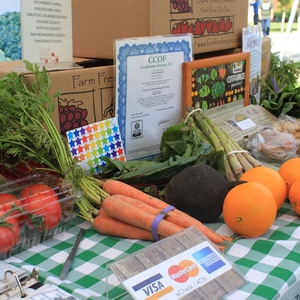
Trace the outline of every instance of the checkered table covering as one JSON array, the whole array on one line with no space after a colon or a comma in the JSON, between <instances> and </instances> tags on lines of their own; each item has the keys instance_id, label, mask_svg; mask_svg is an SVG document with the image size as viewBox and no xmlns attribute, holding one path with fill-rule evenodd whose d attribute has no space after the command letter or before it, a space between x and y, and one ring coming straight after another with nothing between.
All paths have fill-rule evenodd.
<instances>
[{"instance_id":1,"label":"checkered table covering","mask_svg":"<svg viewBox=\"0 0 300 300\"><path fill-rule=\"evenodd\" d=\"M126 292L113 273L105 268L107 264L136 251L150 244L150 242L122 239L101 235L94 230L89 223L75 216L73 226L66 232L58 235L52 239L6 260L7 262L31 271L33 267L38 267L41 281L54 284L83 300L102 299L133 299ZM277 299L293 284L300 278L300 219L291 208L289 202L284 204L278 213L276 221L267 233L257 239L238 239L226 250L225 255L242 274L246 276L249 282L241 288L225 298L229 300L239 300L248 299L252 300L271 299ZM60 281L58 277L62 267L74 243L80 228L86 228L86 233L80 244L71 269L65 281ZM220 233L228 235L234 235L225 224L221 217L218 222L208 226Z\"/></svg>"}]
</instances>

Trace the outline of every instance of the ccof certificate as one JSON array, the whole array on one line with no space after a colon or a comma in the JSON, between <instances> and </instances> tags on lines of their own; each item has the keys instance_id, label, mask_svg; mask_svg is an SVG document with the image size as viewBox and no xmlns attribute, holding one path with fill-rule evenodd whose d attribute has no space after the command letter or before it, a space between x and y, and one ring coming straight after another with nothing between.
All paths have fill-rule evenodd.
<instances>
[{"instance_id":1,"label":"ccof certificate","mask_svg":"<svg viewBox=\"0 0 300 300\"><path fill-rule=\"evenodd\" d=\"M178 123L182 116L182 63L192 60L192 52L191 35L180 35L176 36L165 36L131 39L116 40L115 44L116 54L116 112L122 140L125 151L126 160L139 159L154 156L160 153L160 144L163 131L169 127Z\"/></svg>"}]
</instances>

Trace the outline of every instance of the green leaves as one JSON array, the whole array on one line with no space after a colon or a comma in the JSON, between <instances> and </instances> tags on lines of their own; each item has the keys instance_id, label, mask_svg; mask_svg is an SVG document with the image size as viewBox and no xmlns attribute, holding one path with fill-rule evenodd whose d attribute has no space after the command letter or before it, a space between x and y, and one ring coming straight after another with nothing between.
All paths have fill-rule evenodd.
<instances>
[{"instance_id":1,"label":"green leaves","mask_svg":"<svg viewBox=\"0 0 300 300\"><path fill-rule=\"evenodd\" d=\"M281 114L287 114L299 118L300 116L300 89L299 85L300 73L300 62L286 61L281 61L276 53L271 53L271 59L270 63L269 76L265 81L261 81L261 96L260 94L261 101L260 105L264 107L269 111L276 116L279 116Z\"/></svg>"},{"instance_id":2,"label":"green leaves","mask_svg":"<svg viewBox=\"0 0 300 300\"><path fill-rule=\"evenodd\" d=\"M116 179L127 183L141 189L154 185L160 188L164 188L169 180L176 174L188 166L198 163L205 163L215 167L224 164L224 153L215 152L210 144L203 143L194 130L193 130L182 121L176 125L169 127L163 134L160 146L161 154L152 160L139 160L124 162L110 159L106 157L101 158L106 162L106 166L100 167L102 172L100 177Z\"/></svg>"},{"instance_id":3,"label":"green leaves","mask_svg":"<svg viewBox=\"0 0 300 300\"><path fill-rule=\"evenodd\" d=\"M209 95L210 93L210 89L208 85L204 85L199 91L200 98L201 97L205 97Z\"/></svg>"},{"instance_id":4,"label":"green leaves","mask_svg":"<svg viewBox=\"0 0 300 300\"><path fill-rule=\"evenodd\" d=\"M225 83L222 81L221 81L214 83L212 86L212 96L214 99L218 97L222 97L224 95L225 91Z\"/></svg>"},{"instance_id":5,"label":"green leaves","mask_svg":"<svg viewBox=\"0 0 300 300\"><path fill-rule=\"evenodd\" d=\"M26 61L25 66L32 74L29 75L19 74L15 72L10 72L5 76L0 78L0 124L1 128L0 135L1 163L7 164L12 162L16 164L29 161L36 162L40 164L44 164L52 170L56 172L60 172L60 165L56 158L57 151L61 148L62 141L57 144L60 137L59 133L48 126L54 108L54 102L48 94L51 84L50 76L44 67L41 71L37 65L33 65ZM65 159L65 155L60 155L61 159Z\"/></svg>"},{"instance_id":6,"label":"green leaves","mask_svg":"<svg viewBox=\"0 0 300 300\"><path fill-rule=\"evenodd\" d=\"M299 112L300 108L300 87L285 86L282 90L275 94L273 98L269 100L265 100L261 101L260 105L267 109L270 112L274 115L278 117L281 114L285 114L293 116L299 118L300 116Z\"/></svg>"}]
</instances>

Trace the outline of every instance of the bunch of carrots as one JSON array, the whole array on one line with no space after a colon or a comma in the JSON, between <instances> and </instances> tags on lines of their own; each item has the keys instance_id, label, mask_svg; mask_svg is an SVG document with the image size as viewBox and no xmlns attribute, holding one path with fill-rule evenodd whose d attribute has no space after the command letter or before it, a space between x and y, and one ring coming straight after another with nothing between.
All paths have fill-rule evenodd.
<instances>
[{"instance_id":1,"label":"bunch of carrots","mask_svg":"<svg viewBox=\"0 0 300 300\"><path fill-rule=\"evenodd\" d=\"M158 215L163 214L163 218L160 221L156 229L156 233L159 239L162 239L179 232L187 228L192 226L199 229L204 235L222 251L231 243L232 239L231 237L220 235L194 218L179 210L174 208L167 212L163 211L168 208L169 204L157 198L151 196L123 182L115 180L109 179L103 182L102 188L109 196L104 199L98 214L93 222L94 228L102 234L126 238L154 241L156 241L153 231L153 222Z\"/></svg>"}]
</instances>

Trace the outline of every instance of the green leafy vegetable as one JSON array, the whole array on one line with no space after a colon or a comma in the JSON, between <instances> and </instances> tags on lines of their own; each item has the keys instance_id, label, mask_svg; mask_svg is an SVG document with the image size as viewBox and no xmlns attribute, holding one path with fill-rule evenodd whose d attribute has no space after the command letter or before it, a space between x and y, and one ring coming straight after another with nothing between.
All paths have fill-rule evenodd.
<instances>
[{"instance_id":1,"label":"green leafy vegetable","mask_svg":"<svg viewBox=\"0 0 300 300\"><path fill-rule=\"evenodd\" d=\"M300 62L295 62L291 60L285 61L287 60L281 61L277 53L271 52L270 67L267 79L265 80L261 80L261 89L260 98L261 100L260 105L264 107L269 111L276 116L279 116L281 114L286 114L300 118L299 107L299 89L300 67Z\"/></svg>"},{"instance_id":2,"label":"green leafy vegetable","mask_svg":"<svg viewBox=\"0 0 300 300\"><path fill-rule=\"evenodd\" d=\"M187 126L183 121L178 124L170 127L163 133L160 146L161 154L154 160L139 160L123 162L103 157L107 165L101 167L101 178L110 178L120 180L136 187L140 189L144 189L153 185L157 186L163 189L171 178L180 171L189 166L198 163L205 163L217 168L224 173L223 159L223 153L215 152L210 144L204 142L196 132L194 128Z\"/></svg>"},{"instance_id":3,"label":"green leafy vegetable","mask_svg":"<svg viewBox=\"0 0 300 300\"><path fill-rule=\"evenodd\" d=\"M209 95L210 93L210 89L208 85L204 85L199 91L199 96L201 97L205 97Z\"/></svg>"},{"instance_id":4,"label":"green leafy vegetable","mask_svg":"<svg viewBox=\"0 0 300 300\"><path fill-rule=\"evenodd\" d=\"M213 81L218 77L218 73L216 69L212 69L211 74L210 76Z\"/></svg>"},{"instance_id":5,"label":"green leafy vegetable","mask_svg":"<svg viewBox=\"0 0 300 300\"><path fill-rule=\"evenodd\" d=\"M260 104L262 106L277 117L281 114L286 114L299 118L300 116L300 87L294 87L286 86L280 91L276 94L275 94L273 98L269 100L262 100Z\"/></svg>"},{"instance_id":6,"label":"green leafy vegetable","mask_svg":"<svg viewBox=\"0 0 300 300\"><path fill-rule=\"evenodd\" d=\"M203 100L202 99L201 106L202 111L203 110L207 110L208 108L208 106L207 101Z\"/></svg>"},{"instance_id":7,"label":"green leafy vegetable","mask_svg":"<svg viewBox=\"0 0 300 300\"><path fill-rule=\"evenodd\" d=\"M222 81L221 81L214 83L212 86L212 96L215 100L215 98L222 97L224 95L225 91L225 83Z\"/></svg>"}]
</instances>

